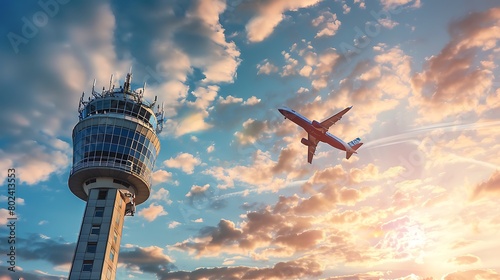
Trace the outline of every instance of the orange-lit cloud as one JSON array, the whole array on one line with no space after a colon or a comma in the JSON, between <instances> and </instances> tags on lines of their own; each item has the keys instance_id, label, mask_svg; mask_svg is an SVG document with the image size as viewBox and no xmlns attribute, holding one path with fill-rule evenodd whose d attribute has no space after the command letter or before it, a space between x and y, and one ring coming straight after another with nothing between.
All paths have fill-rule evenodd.
<instances>
[{"instance_id":1,"label":"orange-lit cloud","mask_svg":"<svg viewBox=\"0 0 500 280\"><path fill-rule=\"evenodd\" d=\"M499 195L500 193L500 171L495 171L488 180L482 183L478 184L475 188L473 192L473 198L474 198L478 197L487 193L490 194L494 194Z\"/></svg>"},{"instance_id":2,"label":"orange-lit cloud","mask_svg":"<svg viewBox=\"0 0 500 280\"><path fill-rule=\"evenodd\" d=\"M273 1L261 2L257 2L248 5L256 11L256 15L250 19L250 20L246 25L247 37L250 42L259 42L265 39L273 32L275 28L284 18L283 12L292 11L314 5L322 1L320 0L271 0Z\"/></svg>"},{"instance_id":3,"label":"orange-lit cloud","mask_svg":"<svg viewBox=\"0 0 500 280\"><path fill-rule=\"evenodd\" d=\"M450 116L454 116L475 110L485 102L485 98L492 94L491 89L494 78L492 70L483 63L474 68L469 66L476 63L478 58L486 61L493 59L484 55L495 50L500 39L500 32L498 32L498 26L500 22L500 8L494 8L487 11L473 13L451 25L450 30L451 40L441 51L438 55L428 58L423 72L418 73L412 77L412 85L415 95L412 101L413 106L417 106L422 117L427 121L438 121Z\"/></svg>"},{"instance_id":4,"label":"orange-lit cloud","mask_svg":"<svg viewBox=\"0 0 500 280\"><path fill-rule=\"evenodd\" d=\"M155 220L157 217L166 215L168 214L164 209L162 205L159 205L155 203L151 203L148 207L141 209L138 213L138 215L144 217L147 221L151 222Z\"/></svg>"}]
</instances>

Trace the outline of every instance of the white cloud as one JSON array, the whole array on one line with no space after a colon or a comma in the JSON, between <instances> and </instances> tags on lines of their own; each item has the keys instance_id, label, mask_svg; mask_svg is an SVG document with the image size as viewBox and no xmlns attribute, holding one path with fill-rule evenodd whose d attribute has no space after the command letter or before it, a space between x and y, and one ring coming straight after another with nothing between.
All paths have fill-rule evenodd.
<instances>
[{"instance_id":1,"label":"white cloud","mask_svg":"<svg viewBox=\"0 0 500 280\"><path fill-rule=\"evenodd\" d=\"M231 95L229 95L225 98L221 97L220 96L218 102L223 105L238 103L244 102L242 98L235 97Z\"/></svg>"},{"instance_id":2,"label":"white cloud","mask_svg":"<svg viewBox=\"0 0 500 280\"><path fill-rule=\"evenodd\" d=\"M268 75L276 72L279 70L277 66L268 61L268 59L266 59L261 63L257 64L257 68L258 70L257 75L263 74Z\"/></svg>"},{"instance_id":3,"label":"white cloud","mask_svg":"<svg viewBox=\"0 0 500 280\"><path fill-rule=\"evenodd\" d=\"M215 145L213 144L209 146L208 146L206 150L207 150L207 153L211 153L214 152L215 148Z\"/></svg>"},{"instance_id":4,"label":"white cloud","mask_svg":"<svg viewBox=\"0 0 500 280\"><path fill-rule=\"evenodd\" d=\"M320 27L320 29L317 33L315 37L332 36L334 36L340 28L341 24L340 20L338 20L337 15L332 13L328 11L326 11L312 21L313 26L318 27Z\"/></svg>"},{"instance_id":5,"label":"white cloud","mask_svg":"<svg viewBox=\"0 0 500 280\"><path fill-rule=\"evenodd\" d=\"M172 179L172 173L169 172L161 169L160 169L152 173L153 186L154 185L156 185L160 183L164 183L170 181L168 180Z\"/></svg>"},{"instance_id":6,"label":"white cloud","mask_svg":"<svg viewBox=\"0 0 500 280\"><path fill-rule=\"evenodd\" d=\"M197 98L194 102L188 102L188 106L189 105L193 106L201 110L206 110L216 98L219 87L214 85L210 85L212 86L202 87L200 87L191 93Z\"/></svg>"},{"instance_id":7,"label":"white cloud","mask_svg":"<svg viewBox=\"0 0 500 280\"><path fill-rule=\"evenodd\" d=\"M172 202L169 197L170 194L168 190L163 188L161 188L153 192L152 195L150 197L151 200L157 200L162 201L168 204L171 204Z\"/></svg>"},{"instance_id":8,"label":"white cloud","mask_svg":"<svg viewBox=\"0 0 500 280\"><path fill-rule=\"evenodd\" d=\"M298 72L297 71L296 69L298 65L298 61L295 59L291 57L290 53L283 51L282 54L284 56L286 63L282 68L282 72L279 74L283 77L294 75Z\"/></svg>"},{"instance_id":9,"label":"white cloud","mask_svg":"<svg viewBox=\"0 0 500 280\"><path fill-rule=\"evenodd\" d=\"M6 209L2 209L4 208L0 209L0 225L6 225L8 220L6 220L12 216L9 215L9 211Z\"/></svg>"},{"instance_id":10,"label":"white cloud","mask_svg":"<svg viewBox=\"0 0 500 280\"><path fill-rule=\"evenodd\" d=\"M261 99L254 96L252 96L246 100L243 104L249 106L253 106L259 104L261 101Z\"/></svg>"},{"instance_id":11,"label":"white cloud","mask_svg":"<svg viewBox=\"0 0 500 280\"><path fill-rule=\"evenodd\" d=\"M419 0L381 0L381 4L383 5L385 9L389 9L388 10L397 8L401 6L405 6L409 7L418 8L421 6L421 1Z\"/></svg>"},{"instance_id":12,"label":"white cloud","mask_svg":"<svg viewBox=\"0 0 500 280\"><path fill-rule=\"evenodd\" d=\"M191 154L187 153L179 153L175 158L171 158L163 162L164 165L171 168L177 168L182 170L183 171L188 174L192 174L194 170L194 167L199 165L201 164L201 160Z\"/></svg>"},{"instance_id":13,"label":"white cloud","mask_svg":"<svg viewBox=\"0 0 500 280\"><path fill-rule=\"evenodd\" d=\"M346 4L344 3L342 7L343 9L343 14L347 14L351 11L351 7L350 7Z\"/></svg>"},{"instance_id":14,"label":"white cloud","mask_svg":"<svg viewBox=\"0 0 500 280\"><path fill-rule=\"evenodd\" d=\"M180 225L182 224L176 221L173 221L169 223L168 228L171 229L175 228Z\"/></svg>"},{"instance_id":15,"label":"white cloud","mask_svg":"<svg viewBox=\"0 0 500 280\"><path fill-rule=\"evenodd\" d=\"M383 26L388 29L392 29L398 25L399 23L387 18L382 18L384 19L379 19L378 22Z\"/></svg>"},{"instance_id":16,"label":"white cloud","mask_svg":"<svg viewBox=\"0 0 500 280\"><path fill-rule=\"evenodd\" d=\"M177 137L190 133L198 132L209 129L214 126L205 122L205 118L208 117L208 112L204 111L200 111L198 112L193 112L189 114L181 119L177 121L170 119L165 123L166 130L165 128L164 130L174 131L174 135Z\"/></svg>"},{"instance_id":17,"label":"white cloud","mask_svg":"<svg viewBox=\"0 0 500 280\"><path fill-rule=\"evenodd\" d=\"M200 194L204 193L208 190L210 186L209 184L204 184L206 185L202 186L193 185L190 190L190 191L184 196L189 197Z\"/></svg>"}]
</instances>

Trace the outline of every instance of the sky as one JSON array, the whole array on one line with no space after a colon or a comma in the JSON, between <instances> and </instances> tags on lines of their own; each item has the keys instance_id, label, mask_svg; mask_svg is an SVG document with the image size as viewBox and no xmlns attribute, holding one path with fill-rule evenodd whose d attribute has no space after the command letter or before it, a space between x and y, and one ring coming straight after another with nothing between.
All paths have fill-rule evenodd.
<instances>
[{"instance_id":1,"label":"sky","mask_svg":"<svg viewBox=\"0 0 500 280\"><path fill-rule=\"evenodd\" d=\"M166 117L149 200L138 206L136 216L125 218L116 279L436 279L500 279L500 216L498 209L500 190L500 4L497 0L255 0L89 1L67 0L42 0L38 1L3 1L0 17L0 84L2 89L0 107L0 249L0 279L67 279L86 203L70 193L67 182L72 163L72 129L78 121L78 102L83 91L88 96L95 78L97 88L108 86L111 74L118 86L132 66L132 89L146 86L145 97L163 102ZM357 154L346 161L345 153L320 142L312 165L307 163L307 148L299 140L308 134L277 112L283 104L318 122L351 105L352 109L328 131L347 142L359 136L364 143ZM7 178L10 167L16 170L16 273L8 271L9 223Z\"/></svg>"}]
</instances>

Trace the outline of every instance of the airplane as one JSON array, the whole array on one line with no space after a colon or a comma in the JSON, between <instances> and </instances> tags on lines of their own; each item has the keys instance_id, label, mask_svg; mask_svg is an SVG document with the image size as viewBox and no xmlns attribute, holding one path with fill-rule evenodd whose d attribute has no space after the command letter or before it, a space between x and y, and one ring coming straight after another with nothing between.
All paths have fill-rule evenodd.
<instances>
[{"instance_id":1,"label":"airplane","mask_svg":"<svg viewBox=\"0 0 500 280\"><path fill-rule=\"evenodd\" d=\"M321 122L315 120L311 121L296 111L287 107L282 107L278 109L281 114L304 129L308 134L308 138L302 138L300 142L308 147L308 163L312 163L316 148L319 142L324 142L335 148L346 151L346 159L349 159L363 143L359 137L347 143L328 132L329 128L342 118L342 116L350 110L353 106L350 106Z\"/></svg>"}]
</instances>

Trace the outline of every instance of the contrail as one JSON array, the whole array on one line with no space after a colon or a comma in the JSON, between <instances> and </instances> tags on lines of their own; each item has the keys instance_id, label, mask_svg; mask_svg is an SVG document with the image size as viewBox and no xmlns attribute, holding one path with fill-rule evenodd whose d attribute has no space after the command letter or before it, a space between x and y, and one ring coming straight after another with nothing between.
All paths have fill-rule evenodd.
<instances>
[{"instance_id":1,"label":"contrail","mask_svg":"<svg viewBox=\"0 0 500 280\"><path fill-rule=\"evenodd\" d=\"M426 132L437 130L448 132L457 131L478 130L496 128L496 127L500 128L500 121L490 121L486 122L478 122L476 123L462 124L444 123L431 125L407 131L399 134L381 138L374 140L369 142L364 145L364 149L371 149L379 147L398 144L417 140L411 138L414 138Z\"/></svg>"},{"instance_id":2,"label":"contrail","mask_svg":"<svg viewBox=\"0 0 500 280\"><path fill-rule=\"evenodd\" d=\"M460 124L446 123L436 124L403 132L403 133L386 137L377 139L366 144L364 149L370 149L403 143L411 142L416 145L421 144L415 138L423 133L438 130L446 132L460 131L477 130L491 129L495 128L500 130L500 121L488 121L486 122L481 122L465 124ZM468 158L451 153L456 158L461 161L474 163L478 165L496 170L500 169L500 166L480 160Z\"/></svg>"}]
</instances>

